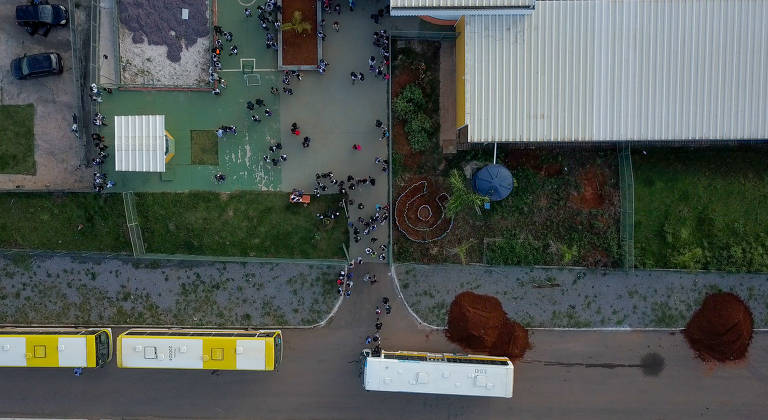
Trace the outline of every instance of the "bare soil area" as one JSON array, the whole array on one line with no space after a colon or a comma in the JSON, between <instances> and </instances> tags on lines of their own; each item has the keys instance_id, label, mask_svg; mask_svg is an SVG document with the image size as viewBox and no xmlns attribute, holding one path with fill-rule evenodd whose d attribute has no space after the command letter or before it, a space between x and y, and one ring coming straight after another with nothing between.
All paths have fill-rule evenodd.
<instances>
[{"instance_id":1,"label":"bare soil area","mask_svg":"<svg viewBox=\"0 0 768 420\"><path fill-rule=\"evenodd\" d=\"M312 29L299 33L292 29L282 31L282 43L283 65L317 65L319 61L317 43L317 2L313 0L283 0L282 21L283 24L291 22L295 11L299 11L302 16L302 20L310 24Z\"/></svg>"},{"instance_id":2,"label":"bare soil area","mask_svg":"<svg viewBox=\"0 0 768 420\"><path fill-rule=\"evenodd\" d=\"M120 20L119 31L121 83L128 84L142 84L158 86L201 86L207 84L208 57L211 44L208 25L208 17L209 9L207 0L176 0L165 2L147 2L140 0L125 0L120 2L119 13ZM189 20L181 20L182 8L189 10Z\"/></svg>"}]
</instances>

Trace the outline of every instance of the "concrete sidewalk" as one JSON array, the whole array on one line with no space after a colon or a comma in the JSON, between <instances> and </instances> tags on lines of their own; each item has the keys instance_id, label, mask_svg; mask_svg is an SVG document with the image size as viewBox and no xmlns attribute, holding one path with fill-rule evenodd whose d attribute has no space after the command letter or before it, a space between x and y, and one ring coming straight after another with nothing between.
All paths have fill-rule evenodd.
<instances>
[{"instance_id":1,"label":"concrete sidewalk","mask_svg":"<svg viewBox=\"0 0 768 420\"><path fill-rule=\"evenodd\" d=\"M335 280L341 264L304 263L287 260L283 262L226 262L161 260L72 256L31 256L22 253L0 257L0 323L13 324L85 325L161 325L216 326L308 326L318 323L326 317L337 301Z\"/></svg>"},{"instance_id":2,"label":"concrete sidewalk","mask_svg":"<svg viewBox=\"0 0 768 420\"><path fill-rule=\"evenodd\" d=\"M768 328L768 274L742 274L711 272L689 272L669 270L639 270L632 272L613 270L595 270L467 265L431 265L399 264L396 269L402 291L411 308L424 322L441 327L446 323L448 309L455 295L468 290L497 297L510 317L529 327L596 328L682 328L707 294L719 290L730 291L740 296L752 310L755 328Z\"/></svg>"}]
</instances>

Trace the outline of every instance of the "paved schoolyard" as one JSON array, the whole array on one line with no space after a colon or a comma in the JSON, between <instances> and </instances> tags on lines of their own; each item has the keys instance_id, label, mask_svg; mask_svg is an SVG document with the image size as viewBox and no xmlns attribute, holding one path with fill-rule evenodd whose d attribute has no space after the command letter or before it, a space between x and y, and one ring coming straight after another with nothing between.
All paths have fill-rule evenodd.
<instances>
[{"instance_id":1,"label":"paved schoolyard","mask_svg":"<svg viewBox=\"0 0 768 420\"><path fill-rule=\"evenodd\" d=\"M398 264L396 270L405 299L422 320L435 326L444 326L447 319L447 311L455 295L468 290L497 297L510 317L529 327L556 327L575 328L598 327L628 327L633 328L656 327L683 328L706 294L719 290L730 291L742 297L752 311L756 328L768 328L768 274L740 274L709 272L688 272L667 270L627 272L560 268L495 267L491 266L431 265Z\"/></svg>"},{"instance_id":2,"label":"paved schoolyard","mask_svg":"<svg viewBox=\"0 0 768 420\"><path fill-rule=\"evenodd\" d=\"M66 324L111 325L115 324L232 326L237 325L271 326L282 325L312 325L325 318L338 300L335 279L340 266L336 264L289 262L226 262L157 260L72 256L51 256L17 253L0 256L0 317L2 323L25 324Z\"/></svg>"},{"instance_id":3,"label":"paved schoolyard","mask_svg":"<svg viewBox=\"0 0 768 420\"><path fill-rule=\"evenodd\" d=\"M81 190L90 188L92 174L84 168L79 168L83 151L81 143L70 131L75 104L75 90L72 69L72 58L69 27L52 29L47 38L39 35L32 37L27 34L22 27L15 24L15 5L21 2L3 2L0 6L0 41L0 104L24 104L33 103L35 107L35 149L36 175L20 175L0 174L0 189L52 190ZM14 57L43 52L58 52L62 57L64 68L64 74L31 80L15 80L10 73L10 63ZM5 138L0 132L0 141L14 141L10 138Z\"/></svg>"},{"instance_id":4,"label":"paved schoolyard","mask_svg":"<svg viewBox=\"0 0 768 420\"><path fill-rule=\"evenodd\" d=\"M375 213L376 204L383 206L387 203L387 174L374 161L376 157L387 158L387 141L380 141L381 131L374 126L377 118L387 124L387 83L368 72L368 58L372 55L379 57L377 48L373 46L373 32L385 27L374 23L368 17L384 4L361 1L353 14L344 6L342 15L332 14L325 16L327 38L323 46L323 56L330 64L325 74L305 71L303 81L292 81L291 86L295 92L293 96L281 95L281 134L288 159L282 170L281 189L301 188L311 192L315 184L315 173L333 171L337 179L346 181L348 175L360 178L371 176L376 180L375 186L360 185L349 194L355 203L349 207L350 220L356 221L358 217L368 218ZM360 235L363 239L358 245L350 238L350 257L366 256L364 249L369 246L378 250L378 245L388 242L388 227L385 223L369 236ZM352 71L365 73L365 81L352 84L350 75ZM290 135L290 126L295 121L301 129L300 137ZM312 139L310 148L302 148L301 139L306 135ZM335 32L331 26L334 21L340 22L340 32ZM376 237L379 241L372 247L369 237ZM353 144L360 144L363 150L357 151L352 149ZM337 192L335 186L329 184L329 192ZM356 206L362 202L366 208L361 210ZM388 23L388 16L383 22Z\"/></svg>"}]
</instances>

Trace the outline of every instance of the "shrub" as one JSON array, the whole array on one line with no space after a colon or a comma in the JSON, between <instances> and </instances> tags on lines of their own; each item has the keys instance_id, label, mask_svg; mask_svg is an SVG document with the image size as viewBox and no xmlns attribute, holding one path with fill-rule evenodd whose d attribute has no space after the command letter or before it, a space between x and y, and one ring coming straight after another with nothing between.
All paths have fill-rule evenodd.
<instances>
[{"instance_id":1,"label":"shrub","mask_svg":"<svg viewBox=\"0 0 768 420\"><path fill-rule=\"evenodd\" d=\"M423 151L428 149L430 145L430 141L432 130L432 123L428 116L421 112L417 112L410 117L407 121L405 128L411 148L415 151Z\"/></svg>"},{"instance_id":2,"label":"shrub","mask_svg":"<svg viewBox=\"0 0 768 420\"><path fill-rule=\"evenodd\" d=\"M393 112L396 117L401 120L407 120L413 115L421 110L426 104L422 91L414 82L406 86L394 100L392 106Z\"/></svg>"}]
</instances>

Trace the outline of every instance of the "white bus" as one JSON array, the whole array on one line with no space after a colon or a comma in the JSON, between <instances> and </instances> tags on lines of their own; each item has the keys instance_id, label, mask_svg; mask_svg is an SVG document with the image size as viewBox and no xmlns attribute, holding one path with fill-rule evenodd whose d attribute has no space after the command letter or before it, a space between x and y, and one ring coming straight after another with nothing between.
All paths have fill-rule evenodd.
<instances>
[{"instance_id":1,"label":"white bus","mask_svg":"<svg viewBox=\"0 0 768 420\"><path fill-rule=\"evenodd\" d=\"M368 391L379 391L423 393L511 398L513 394L513 366L510 360L504 357L401 351L394 352L382 351L374 355L366 348L363 352L362 363L364 389Z\"/></svg>"},{"instance_id":2,"label":"white bus","mask_svg":"<svg viewBox=\"0 0 768 420\"><path fill-rule=\"evenodd\" d=\"M117 337L117 364L119 368L234 370L276 371L281 363L283 346L281 330L221 330L189 329L133 328Z\"/></svg>"}]
</instances>

